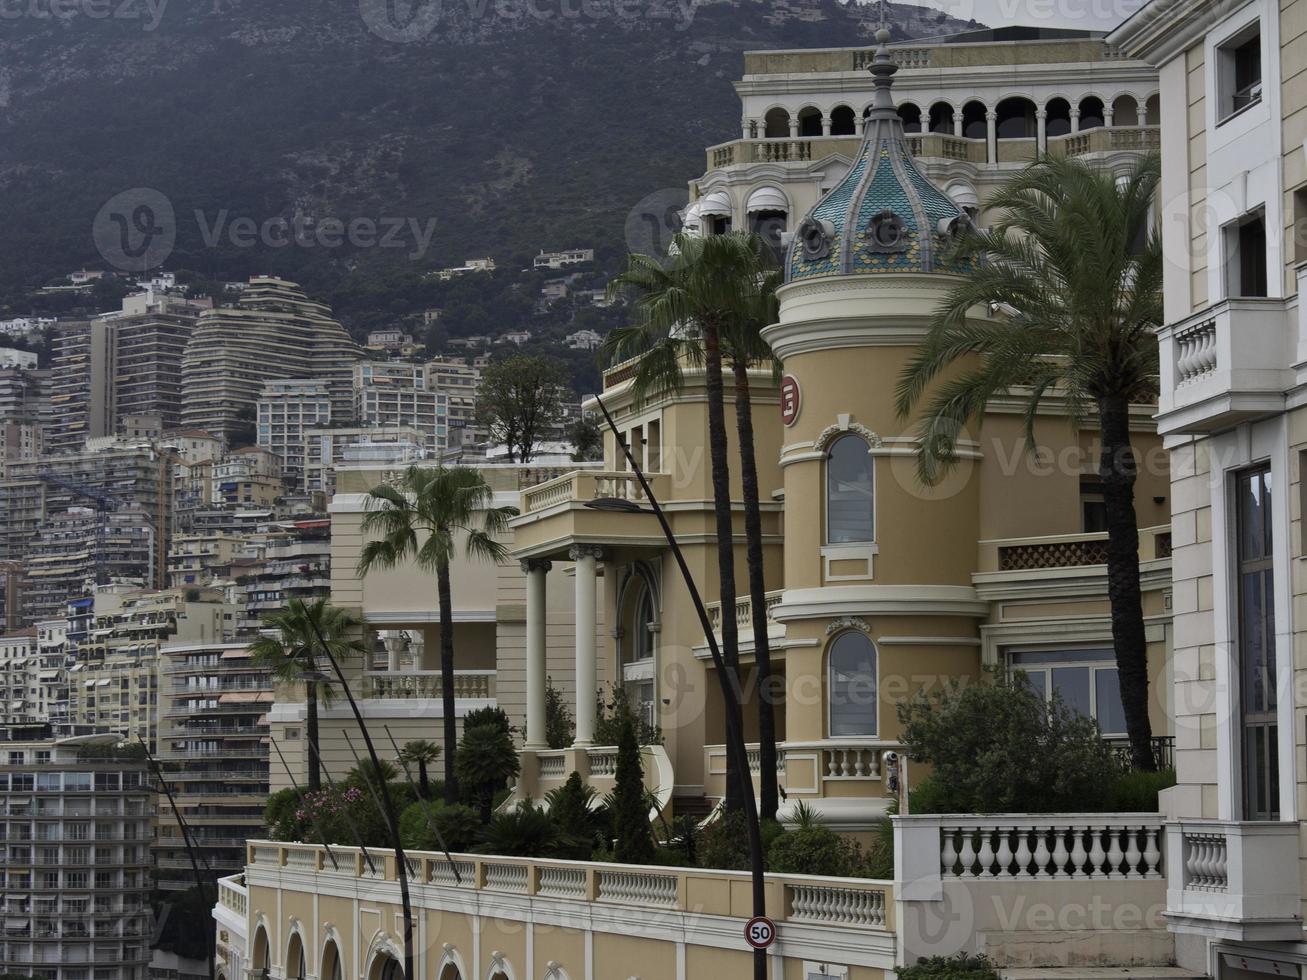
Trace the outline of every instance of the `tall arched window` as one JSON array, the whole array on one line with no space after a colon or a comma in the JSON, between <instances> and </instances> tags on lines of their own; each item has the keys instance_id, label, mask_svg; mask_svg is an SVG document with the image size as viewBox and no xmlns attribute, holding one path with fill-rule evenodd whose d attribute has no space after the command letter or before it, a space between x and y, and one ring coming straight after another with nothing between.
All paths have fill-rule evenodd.
<instances>
[{"instance_id":1,"label":"tall arched window","mask_svg":"<svg viewBox=\"0 0 1307 980\"><path fill-rule=\"evenodd\" d=\"M827 544L874 542L874 496L873 463L867 442L857 435L845 433L832 443L827 455Z\"/></svg>"},{"instance_id":2,"label":"tall arched window","mask_svg":"<svg viewBox=\"0 0 1307 980\"><path fill-rule=\"evenodd\" d=\"M851 630L839 634L831 644L828 654L829 737L876 736L878 732L877 717L877 656L875 646L865 634Z\"/></svg>"}]
</instances>

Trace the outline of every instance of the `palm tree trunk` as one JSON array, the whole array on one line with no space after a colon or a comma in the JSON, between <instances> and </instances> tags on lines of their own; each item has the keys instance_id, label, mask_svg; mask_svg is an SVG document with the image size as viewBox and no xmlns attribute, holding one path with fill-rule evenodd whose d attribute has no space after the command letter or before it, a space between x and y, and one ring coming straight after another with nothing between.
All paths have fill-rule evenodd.
<instances>
[{"instance_id":1,"label":"palm tree trunk","mask_svg":"<svg viewBox=\"0 0 1307 980\"><path fill-rule=\"evenodd\" d=\"M1119 684L1133 767L1149 771L1157 768L1152 746L1149 713L1147 650L1141 599L1138 547L1138 529L1133 497L1137 468L1129 434L1129 404L1122 396L1101 399L1099 406L1102 446L1100 477L1103 485L1108 538L1107 573L1113 640L1118 668Z\"/></svg>"},{"instance_id":2,"label":"palm tree trunk","mask_svg":"<svg viewBox=\"0 0 1307 980\"><path fill-rule=\"evenodd\" d=\"M724 408L724 393L720 336L715 324L703 323L709 439L719 574L723 661L728 672L727 680L737 693L736 704L742 702L739 674L737 623L734 612L736 605L733 520L731 505L727 437ZM742 807L743 779L750 778L747 772L740 773L728 755L725 805L728 810ZM734 710L736 722L742 732L742 713L737 706ZM724 710L731 713L733 706L726 703Z\"/></svg>"},{"instance_id":3,"label":"palm tree trunk","mask_svg":"<svg viewBox=\"0 0 1307 980\"><path fill-rule=\"evenodd\" d=\"M735 384L735 400L745 514L746 549L758 694L760 791L759 812L761 819L775 819L779 804L777 777L777 756L773 670L770 655L765 602L765 585L759 491L747 362L735 361L733 365Z\"/></svg>"},{"instance_id":4,"label":"palm tree trunk","mask_svg":"<svg viewBox=\"0 0 1307 980\"><path fill-rule=\"evenodd\" d=\"M419 779L419 790L421 795L424 800L430 798L430 793L429 780L426 761L423 759L418 759Z\"/></svg>"},{"instance_id":5,"label":"palm tree trunk","mask_svg":"<svg viewBox=\"0 0 1307 980\"><path fill-rule=\"evenodd\" d=\"M449 806L459 801L459 790L454 768L457 731L455 712L453 620L449 562L442 561L437 569L440 621L440 662L441 676L445 775L444 800Z\"/></svg>"},{"instance_id":6,"label":"palm tree trunk","mask_svg":"<svg viewBox=\"0 0 1307 980\"><path fill-rule=\"evenodd\" d=\"M306 737L310 747L308 763L308 790L317 794L321 789L320 752L317 683L309 680L306 684Z\"/></svg>"}]
</instances>

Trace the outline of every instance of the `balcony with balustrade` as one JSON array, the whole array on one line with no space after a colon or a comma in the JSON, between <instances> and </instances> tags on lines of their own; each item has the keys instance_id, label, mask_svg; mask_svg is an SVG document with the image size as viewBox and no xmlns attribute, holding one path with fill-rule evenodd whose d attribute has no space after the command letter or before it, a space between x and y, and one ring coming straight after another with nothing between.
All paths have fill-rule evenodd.
<instances>
[{"instance_id":1,"label":"balcony with balustrade","mask_svg":"<svg viewBox=\"0 0 1307 980\"><path fill-rule=\"evenodd\" d=\"M1288 300L1271 298L1232 298L1221 301L1192 316L1159 329L1160 383L1158 426L1160 434L1210 434L1283 412L1286 404L1286 392L1298 383L1294 365L1304 361L1304 312L1296 296ZM1299 291L1307 277L1307 265L1297 269Z\"/></svg>"}]
</instances>

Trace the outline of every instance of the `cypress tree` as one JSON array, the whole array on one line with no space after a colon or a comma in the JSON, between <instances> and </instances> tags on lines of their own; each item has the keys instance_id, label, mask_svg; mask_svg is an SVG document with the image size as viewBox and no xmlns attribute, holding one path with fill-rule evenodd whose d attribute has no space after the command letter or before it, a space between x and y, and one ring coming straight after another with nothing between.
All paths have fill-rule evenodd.
<instances>
[{"instance_id":1,"label":"cypress tree","mask_svg":"<svg viewBox=\"0 0 1307 980\"><path fill-rule=\"evenodd\" d=\"M654 846L651 834L644 788L642 765L633 720L626 718L619 736L613 799L613 826L616 837L615 857L618 862L630 864L650 864L654 857Z\"/></svg>"}]
</instances>

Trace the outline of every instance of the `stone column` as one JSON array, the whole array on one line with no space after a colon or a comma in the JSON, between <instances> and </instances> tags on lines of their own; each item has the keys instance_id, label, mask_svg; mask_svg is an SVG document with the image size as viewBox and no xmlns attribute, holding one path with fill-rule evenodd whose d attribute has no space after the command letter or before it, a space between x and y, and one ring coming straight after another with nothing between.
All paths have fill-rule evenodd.
<instances>
[{"instance_id":1,"label":"stone column","mask_svg":"<svg viewBox=\"0 0 1307 980\"><path fill-rule=\"evenodd\" d=\"M791 139L797 138L799 135L799 121L797 115L789 119L789 135Z\"/></svg>"},{"instance_id":2,"label":"stone column","mask_svg":"<svg viewBox=\"0 0 1307 980\"><path fill-rule=\"evenodd\" d=\"M1105 106L1103 113L1104 128L1112 128L1114 124L1114 109L1109 106Z\"/></svg>"},{"instance_id":3,"label":"stone column","mask_svg":"<svg viewBox=\"0 0 1307 980\"><path fill-rule=\"evenodd\" d=\"M526 669L527 725L525 747L529 749L547 749L545 733L546 669L546 574L553 565L549 560L532 559L521 562L521 566L527 577L526 602Z\"/></svg>"},{"instance_id":4,"label":"stone column","mask_svg":"<svg viewBox=\"0 0 1307 980\"><path fill-rule=\"evenodd\" d=\"M831 136L832 118L828 115L823 117L822 122L822 135L827 137Z\"/></svg>"},{"instance_id":5,"label":"stone column","mask_svg":"<svg viewBox=\"0 0 1307 980\"><path fill-rule=\"evenodd\" d=\"M1080 131L1080 111L1078 107L1072 107L1070 110L1071 133L1076 133Z\"/></svg>"},{"instance_id":6,"label":"stone column","mask_svg":"<svg viewBox=\"0 0 1307 980\"><path fill-rule=\"evenodd\" d=\"M580 545L572 548L568 556L575 562L575 675L576 693L574 746L580 747L593 745L596 716L596 692L598 687L595 642L597 564L602 550L595 546Z\"/></svg>"},{"instance_id":7,"label":"stone column","mask_svg":"<svg viewBox=\"0 0 1307 980\"><path fill-rule=\"evenodd\" d=\"M986 112L987 132L987 158L989 163L996 163L998 154L997 145L997 122L998 116L996 110L990 110Z\"/></svg>"},{"instance_id":8,"label":"stone column","mask_svg":"<svg viewBox=\"0 0 1307 980\"><path fill-rule=\"evenodd\" d=\"M383 641L387 654L387 668L389 672L398 672L400 668L400 655L404 642L402 633L397 630L387 630L383 636Z\"/></svg>"},{"instance_id":9,"label":"stone column","mask_svg":"<svg viewBox=\"0 0 1307 980\"><path fill-rule=\"evenodd\" d=\"M1037 133L1037 148L1042 155L1047 150L1047 111L1042 108L1036 111Z\"/></svg>"},{"instance_id":10,"label":"stone column","mask_svg":"<svg viewBox=\"0 0 1307 980\"><path fill-rule=\"evenodd\" d=\"M963 110L960 108L954 110L953 121L953 135L957 138L962 138L964 134L964 129Z\"/></svg>"}]
</instances>

